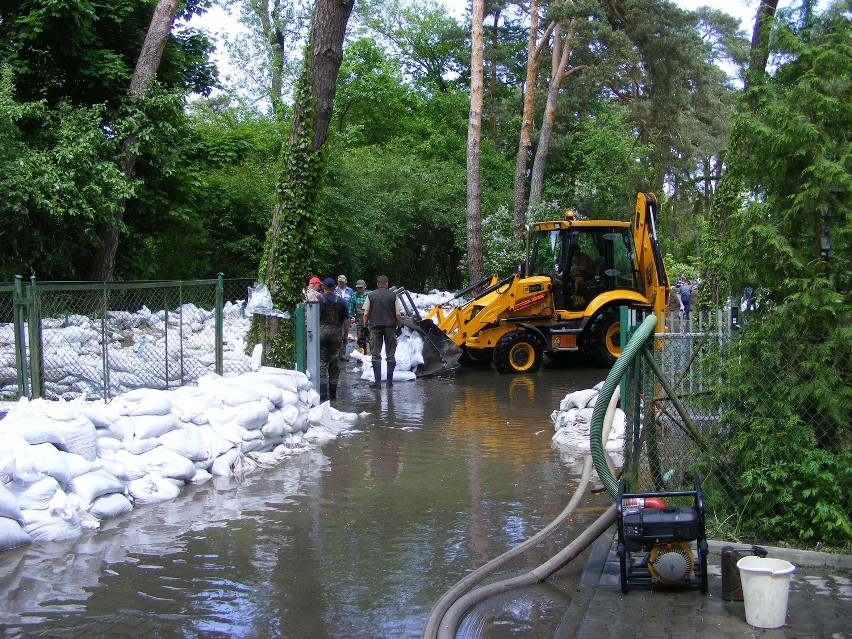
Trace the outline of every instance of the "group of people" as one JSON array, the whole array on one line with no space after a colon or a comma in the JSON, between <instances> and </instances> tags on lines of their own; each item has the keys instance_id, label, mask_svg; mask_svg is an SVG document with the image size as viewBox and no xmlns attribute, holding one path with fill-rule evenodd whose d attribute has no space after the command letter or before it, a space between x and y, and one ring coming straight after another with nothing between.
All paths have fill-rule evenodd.
<instances>
[{"instance_id":1,"label":"group of people","mask_svg":"<svg viewBox=\"0 0 852 639\"><path fill-rule=\"evenodd\" d=\"M397 338L402 330L401 304L395 293L389 290L389 281L386 275L377 276L375 291L368 291L364 279L357 280L354 291L350 288L345 275L339 275L336 282L331 276L322 281L316 276L309 280L306 295L307 302L320 303L320 399L336 399L340 370L340 364L348 339L350 327L355 326L357 347L365 354L369 342L374 381L370 386L379 387L381 382L381 354L384 347L387 364L387 387L392 388ZM323 381L328 378L327 393Z\"/></svg>"}]
</instances>

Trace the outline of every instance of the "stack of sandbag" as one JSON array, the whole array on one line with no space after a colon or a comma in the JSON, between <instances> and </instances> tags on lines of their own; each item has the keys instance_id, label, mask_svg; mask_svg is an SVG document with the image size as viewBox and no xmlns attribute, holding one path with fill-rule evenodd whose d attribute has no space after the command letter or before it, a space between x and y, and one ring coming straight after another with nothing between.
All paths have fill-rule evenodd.
<instances>
[{"instance_id":1,"label":"stack of sandbag","mask_svg":"<svg viewBox=\"0 0 852 639\"><path fill-rule=\"evenodd\" d=\"M275 463L300 449L304 440L321 442L351 427L358 415L338 412L327 403L321 403L307 376L296 371L263 367L236 377L207 376L200 379L198 386L168 390L136 389L108 402L21 400L0 423L0 551L26 543L75 538L104 519L126 513L136 505L162 502L176 498L186 483L242 473L258 465ZM310 429L318 431L306 438Z\"/></svg>"},{"instance_id":2,"label":"stack of sandbag","mask_svg":"<svg viewBox=\"0 0 852 639\"><path fill-rule=\"evenodd\" d=\"M397 348L395 354L396 361L393 376L393 382L411 381L416 380L416 368L423 363L423 340L420 334L404 326L401 334L397 339ZM355 350L350 353L350 358L359 360L362 369L360 379L370 382L374 382L374 372L372 366L372 356L363 354ZM381 380L387 380L387 371L386 350L383 344L381 355Z\"/></svg>"},{"instance_id":3,"label":"stack of sandbag","mask_svg":"<svg viewBox=\"0 0 852 639\"><path fill-rule=\"evenodd\" d=\"M590 450L590 435L591 419L603 381L592 389L578 390L566 395L560 403L560 407L551 414L555 429L553 440L556 444L574 451L585 452ZM624 445L626 417L622 410L617 408L605 447L607 451L619 454L623 451Z\"/></svg>"}]
</instances>

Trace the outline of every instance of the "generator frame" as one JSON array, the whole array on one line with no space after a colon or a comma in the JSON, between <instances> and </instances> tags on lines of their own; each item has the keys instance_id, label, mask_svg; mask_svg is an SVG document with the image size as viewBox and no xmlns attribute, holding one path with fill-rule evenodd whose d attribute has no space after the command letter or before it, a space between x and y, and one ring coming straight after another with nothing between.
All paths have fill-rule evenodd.
<instances>
[{"instance_id":1,"label":"generator frame","mask_svg":"<svg viewBox=\"0 0 852 639\"><path fill-rule=\"evenodd\" d=\"M698 477L694 481L694 490L626 493L624 479L619 480L618 498L616 502L617 520L617 554L619 558L622 592L626 594L632 585L698 586L703 594L708 591L707 559L708 549L705 528L705 507ZM688 543L694 562L691 576L681 584L664 584L654 579L648 565L649 555L653 548L665 544ZM693 497L692 507L656 509L657 523L661 521L666 525L657 528L636 530L636 523L631 521L632 530L628 533L625 528L625 514L632 515L638 511L625 512L624 500L634 498L663 498L668 497ZM692 519L686 522L679 521L681 513L689 515Z\"/></svg>"}]
</instances>

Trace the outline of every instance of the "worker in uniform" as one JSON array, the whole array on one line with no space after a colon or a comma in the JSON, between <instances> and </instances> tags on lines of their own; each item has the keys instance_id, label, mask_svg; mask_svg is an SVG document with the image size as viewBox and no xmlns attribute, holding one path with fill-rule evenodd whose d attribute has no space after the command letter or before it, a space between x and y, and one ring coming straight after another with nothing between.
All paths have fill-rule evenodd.
<instances>
[{"instance_id":1,"label":"worker in uniform","mask_svg":"<svg viewBox=\"0 0 852 639\"><path fill-rule=\"evenodd\" d=\"M319 297L320 311L320 392L321 400L337 398L337 391L340 369L340 358L342 350L348 339L350 320L347 304L335 293L336 283L333 278L329 277L323 281L323 294ZM324 380L328 378L328 391L326 395Z\"/></svg>"},{"instance_id":2,"label":"worker in uniform","mask_svg":"<svg viewBox=\"0 0 852 639\"><path fill-rule=\"evenodd\" d=\"M393 374L395 367L395 354L398 336L401 332L402 321L401 312L401 305L395 293L388 288L389 281L386 275L380 275L377 279L377 288L368 295L363 307L364 313L362 322L370 328L370 337L371 359L374 376L372 387L379 387L381 380L381 355L383 343L386 354L387 370L387 388L393 387Z\"/></svg>"},{"instance_id":3,"label":"worker in uniform","mask_svg":"<svg viewBox=\"0 0 852 639\"><path fill-rule=\"evenodd\" d=\"M357 346L362 354L366 354L370 335L369 327L363 322L363 305L371 291L367 290L365 280L361 279L356 281L355 292L349 300L349 314L355 327Z\"/></svg>"}]
</instances>

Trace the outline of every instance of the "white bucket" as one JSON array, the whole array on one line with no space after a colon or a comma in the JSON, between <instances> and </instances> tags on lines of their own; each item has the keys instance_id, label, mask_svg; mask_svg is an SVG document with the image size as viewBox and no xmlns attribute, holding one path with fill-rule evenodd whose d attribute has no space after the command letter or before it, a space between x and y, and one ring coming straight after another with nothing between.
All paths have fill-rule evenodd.
<instances>
[{"instance_id":1,"label":"white bucket","mask_svg":"<svg viewBox=\"0 0 852 639\"><path fill-rule=\"evenodd\" d=\"M778 559L747 556L738 560L737 564L742 584L746 620L749 625L759 628L777 628L785 625L791 576L797 567L787 561Z\"/></svg>"}]
</instances>

